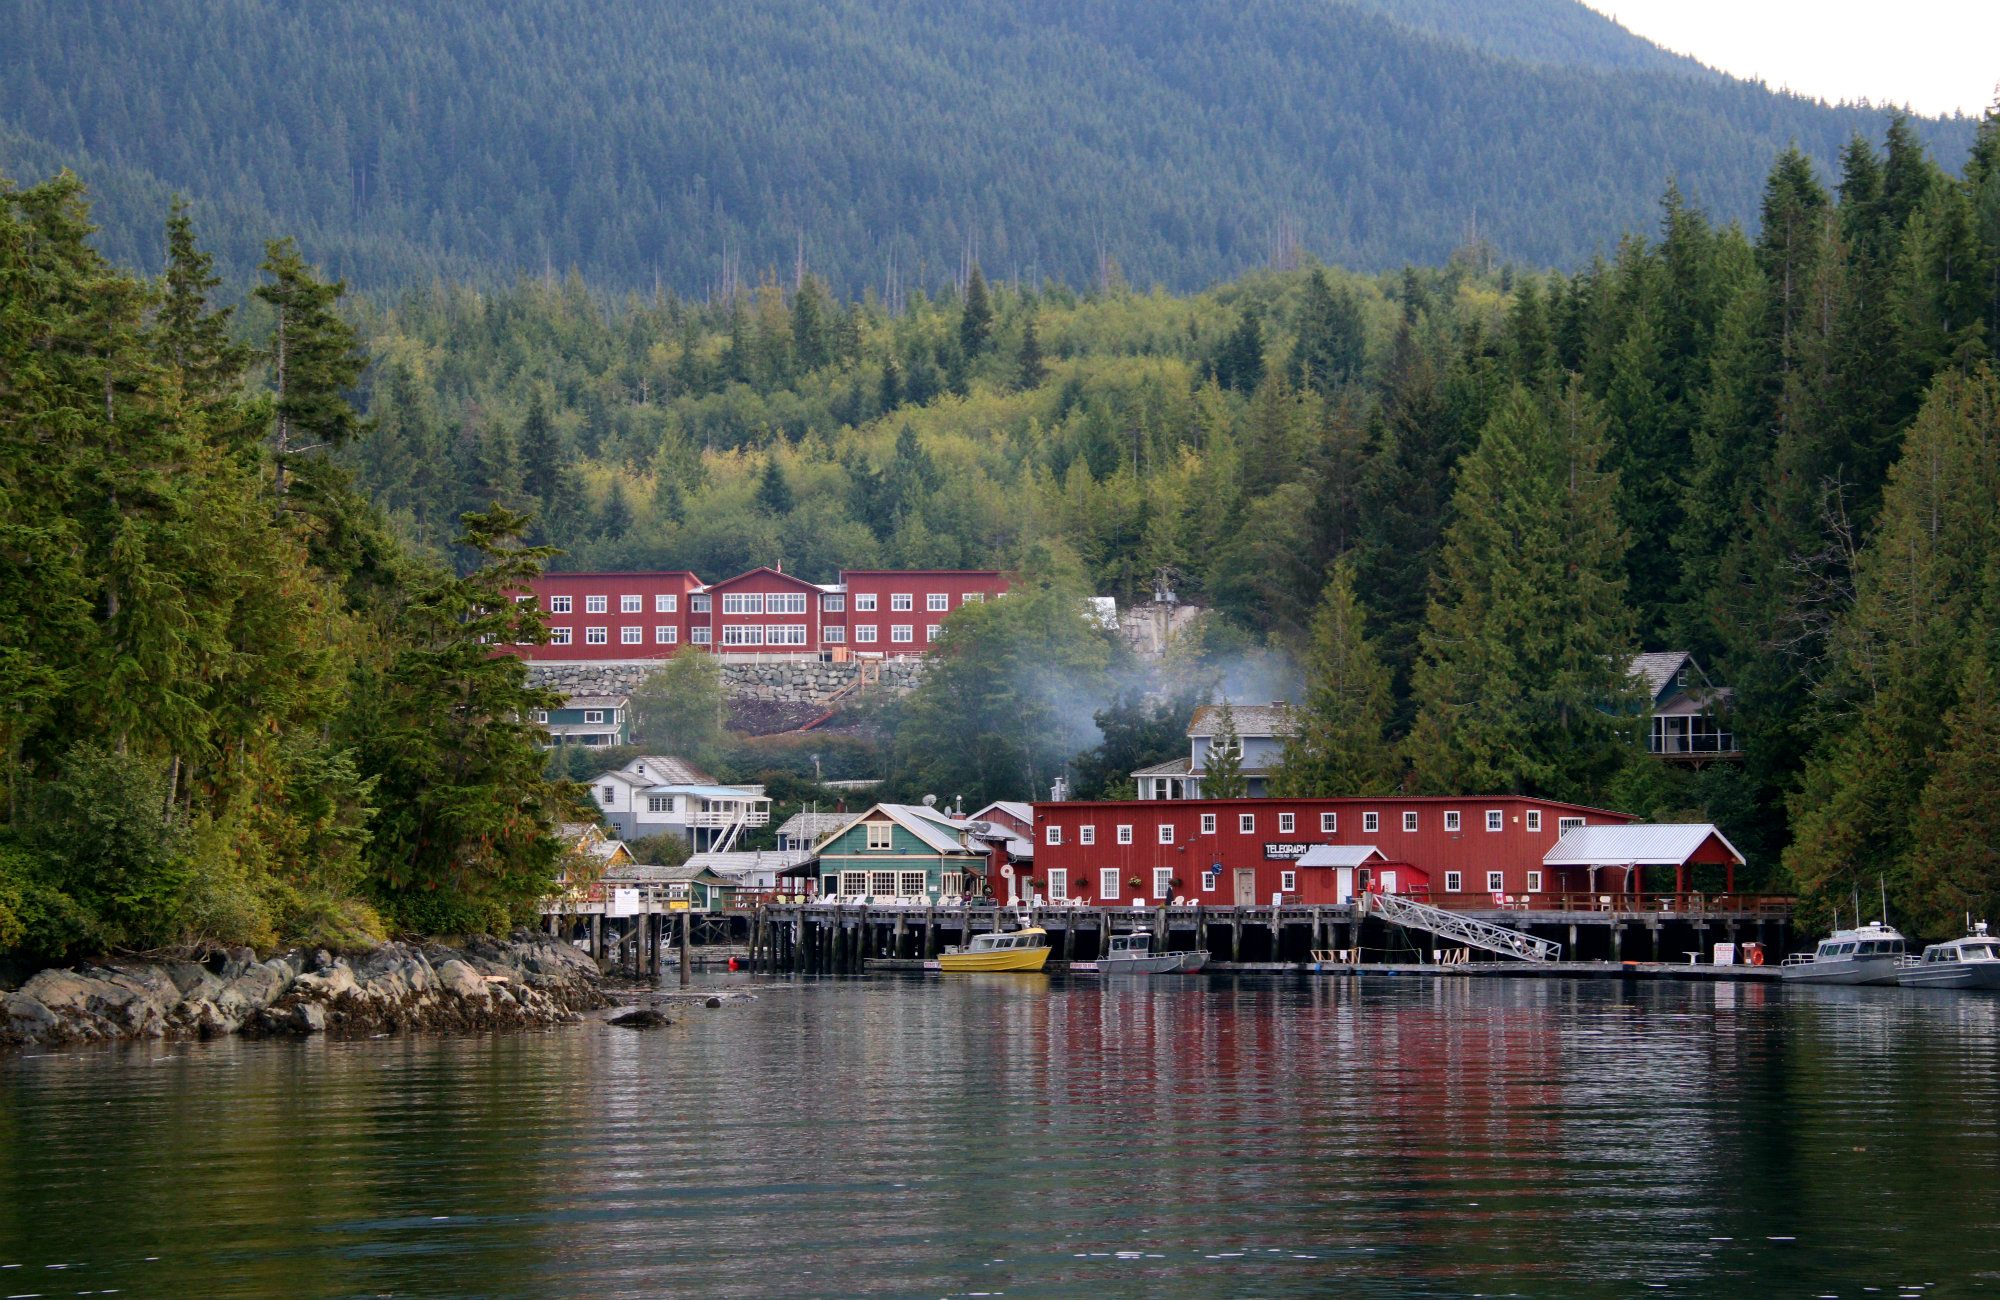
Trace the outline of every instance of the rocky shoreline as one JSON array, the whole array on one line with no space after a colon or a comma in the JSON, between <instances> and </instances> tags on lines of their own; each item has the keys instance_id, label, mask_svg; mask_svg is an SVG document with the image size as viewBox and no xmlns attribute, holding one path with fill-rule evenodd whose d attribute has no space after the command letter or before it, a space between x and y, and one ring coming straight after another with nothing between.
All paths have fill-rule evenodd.
<instances>
[{"instance_id":1,"label":"rocky shoreline","mask_svg":"<svg viewBox=\"0 0 2000 1300\"><path fill-rule=\"evenodd\" d=\"M259 961L248 948L215 953L202 960L123 960L69 969L43 969L12 992L0 992L0 1049L151 1039L294 1036L362 1037L409 1031L475 1031L563 1024L608 1004L596 963L578 948L523 930L510 939L477 938L460 947L390 943L364 953L290 952Z\"/></svg>"}]
</instances>

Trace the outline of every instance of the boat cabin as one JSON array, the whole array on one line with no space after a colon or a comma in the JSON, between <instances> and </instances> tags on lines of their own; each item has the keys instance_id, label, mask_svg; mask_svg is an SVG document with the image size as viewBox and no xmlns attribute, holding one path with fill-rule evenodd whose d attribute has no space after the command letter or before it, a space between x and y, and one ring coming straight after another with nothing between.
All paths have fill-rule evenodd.
<instances>
[{"instance_id":1,"label":"boat cabin","mask_svg":"<svg viewBox=\"0 0 2000 1300\"><path fill-rule=\"evenodd\" d=\"M1815 961L1833 961L1872 957L1899 956L1904 952L1904 941L1901 935L1884 927L1872 926L1861 930L1841 931L1819 943L1814 956Z\"/></svg>"},{"instance_id":2,"label":"boat cabin","mask_svg":"<svg viewBox=\"0 0 2000 1300\"><path fill-rule=\"evenodd\" d=\"M1047 935L1039 930L1010 933L986 933L975 936L965 951L975 953L1047 947Z\"/></svg>"},{"instance_id":3,"label":"boat cabin","mask_svg":"<svg viewBox=\"0 0 2000 1300\"><path fill-rule=\"evenodd\" d=\"M1153 936L1146 931L1128 934L1112 936L1106 954L1147 955L1151 953Z\"/></svg>"}]
</instances>

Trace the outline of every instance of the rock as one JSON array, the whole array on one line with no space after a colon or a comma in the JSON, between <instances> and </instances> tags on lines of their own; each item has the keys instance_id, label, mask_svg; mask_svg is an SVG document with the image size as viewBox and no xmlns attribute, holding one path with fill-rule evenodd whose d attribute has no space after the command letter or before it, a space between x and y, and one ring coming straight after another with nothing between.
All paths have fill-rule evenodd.
<instances>
[{"instance_id":1,"label":"rock","mask_svg":"<svg viewBox=\"0 0 2000 1300\"><path fill-rule=\"evenodd\" d=\"M646 1029L662 1027L672 1022L656 1008L636 1008L609 1018L607 1023L614 1026L633 1029Z\"/></svg>"},{"instance_id":2,"label":"rock","mask_svg":"<svg viewBox=\"0 0 2000 1300\"><path fill-rule=\"evenodd\" d=\"M356 990L358 986L353 970L345 964L333 964L327 969L309 972L301 975L293 982L292 990L302 995L329 1002Z\"/></svg>"},{"instance_id":3,"label":"rock","mask_svg":"<svg viewBox=\"0 0 2000 1300\"><path fill-rule=\"evenodd\" d=\"M446 962L438 970L439 981L443 990L449 994L475 1002L486 1003L491 1001L491 992L482 976L463 960L454 959Z\"/></svg>"},{"instance_id":4,"label":"rock","mask_svg":"<svg viewBox=\"0 0 2000 1300\"><path fill-rule=\"evenodd\" d=\"M58 1041L63 1037L64 1023L57 1015L35 998L21 992L0 995L0 1044L40 1045Z\"/></svg>"},{"instance_id":5,"label":"rock","mask_svg":"<svg viewBox=\"0 0 2000 1300\"><path fill-rule=\"evenodd\" d=\"M704 1005L709 1008L720 1008L723 1004L721 998L712 996L707 998Z\"/></svg>"},{"instance_id":6,"label":"rock","mask_svg":"<svg viewBox=\"0 0 2000 1300\"><path fill-rule=\"evenodd\" d=\"M300 1002L292 1008L292 1026L295 1032L307 1035L323 1033L327 1025L327 1017L325 1008L317 1003L307 1002Z\"/></svg>"}]
</instances>

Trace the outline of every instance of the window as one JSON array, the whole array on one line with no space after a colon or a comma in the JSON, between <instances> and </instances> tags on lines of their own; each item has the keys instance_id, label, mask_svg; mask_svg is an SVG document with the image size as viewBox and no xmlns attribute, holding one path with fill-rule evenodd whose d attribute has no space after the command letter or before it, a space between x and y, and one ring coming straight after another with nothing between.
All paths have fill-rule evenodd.
<instances>
[{"instance_id":1,"label":"window","mask_svg":"<svg viewBox=\"0 0 2000 1300\"><path fill-rule=\"evenodd\" d=\"M690 642L698 645L711 645L712 632L709 627L703 626L690 628Z\"/></svg>"},{"instance_id":2,"label":"window","mask_svg":"<svg viewBox=\"0 0 2000 1300\"><path fill-rule=\"evenodd\" d=\"M792 593L774 593L767 596L764 611L769 614L805 614L807 610L807 596L801 592Z\"/></svg>"},{"instance_id":3,"label":"window","mask_svg":"<svg viewBox=\"0 0 2000 1300\"><path fill-rule=\"evenodd\" d=\"M1443 813L1444 828L1446 832L1455 833L1461 830L1461 812L1454 810Z\"/></svg>"},{"instance_id":4,"label":"window","mask_svg":"<svg viewBox=\"0 0 2000 1300\"><path fill-rule=\"evenodd\" d=\"M891 625L891 635L890 639L892 643L903 644L913 643L913 629L911 625Z\"/></svg>"},{"instance_id":5,"label":"window","mask_svg":"<svg viewBox=\"0 0 2000 1300\"><path fill-rule=\"evenodd\" d=\"M1336 812L1321 812L1320 817L1320 831L1324 834L1332 834L1337 833L1338 821Z\"/></svg>"},{"instance_id":6,"label":"window","mask_svg":"<svg viewBox=\"0 0 2000 1300\"><path fill-rule=\"evenodd\" d=\"M572 597L567 595L550 596L550 613L568 614L572 612Z\"/></svg>"},{"instance_id":7,"label":"window","mask_svg":"<svg viewBox=\"0 0 2000 1300\"><path fill-rule=\"evenodd\" d=\"M1064 901L1067 897L1067 870L1062 868L1050 868L1047 873L1049 901Z\"/></svg>"},{"instance_id":8,"label":"window","mask_svg":"<svg viewBox=\"0 0 2000 1300\"><path fill-rule=\"evenodd\" d=\"M1418 830L1419 820L1419 814L1414 811L1405 811L1402 815L1402 828L1404 832L1414 832Z\"/></svg>"},{"instance_id":9,"label":"window","mask_svg":"<svg viewBox=\"0 0 2000 1300\"><path fill-rule=\"evenodd\" d=\"M615 802L616 794L616 785L607 784L600 788L600 800L606 807L610 806Z\"/></svg>"},{"instance_id":10,"label":"window","mask_svg":"<svg viewBox=\"0 0 2000 1300\"><path fill-rule=\"evenodd\" d=\"M657 594L655 598L654 612L658 613L663 612L677 612L678 604L678 597L674 594Z\"/></svg>"},{"instance_id":11,"label":"window","mask_svg":"<svg viewBox=\"0 0 2000 1300\"><path fill-rule=\"evenodd\" d=\"M1486 887L1489 892L1499 893L1504 891L1504 874L1500 871L1488 871L1486 878Z\"/></svg>"},{"instance_id":12,"label":"window","mask_svg":"<svg viewBox=\"0 0 2000 1300\"><path fill-rule=\"evenodd\" d=\"M1543 885L1543 873L1539 870L1530 870L1526 873L1527 891L1531 893L1538 893L1542 891Z\"/></svg>"},{"instance_id":13,"label":"window","mask_svg":"<svg viewBox=\"0 0 2000 1300\"><path fill-rule=\"evenodd\" d=\"M655 643L660 644L676 644L678 639L678 627L673 625L657 625L655 629Z\"/></svg>"},{"instance_id":14,"label":"window","mask_svg":"<svg viewBox=\"0 0 2000 1300\"><path fill-rule=\"evenodd\" d=\"M695 594L690 597L690 611L694 613L711 613L711 597L707 594Z\"/></svg>"},{"instance_id":15,"label":"window","mask_svg":"<svg viewBox=\"0 0 2000 1300\"><path fill-rule=\"evenodd\" d=\"M948 593L928 593L926 607L928 612L941 612L948 611L950 607Z\"/></svg>"},{"instance_id":16,"label":"window","mask_svg":"<svg viewBox=\"0 0 2000 1300\"><path fill-rule=\"evenodd\" d=\"M966 874L962 872L943 872L940 877L940 893L947 897L962 897L966 891Z\"/></svg>"},{"instance_id":17,"label":"window","mask_svg":"<svg viewBox=\"0 0 2000 1300\"><path fill-rule=\"evenodd\" d=\"M726 625L723 629L723 645L763 645L764 627L757 625Z\"/></svg>"},{"instance_id":18,"label":"window","mask_svg":"<svg viewBox=\"0 0 2000 1300\"><path fill-rule=\"evenodd\" d=\"M644 627L635 626L621 627L621 644L643 644Z\"/></svg>"},{"instance_id":19,"label":"window","mask_svg":"<svg viewBox=\"0 0 2000 1300\"><path fill-rule=\"evenodd\" d=\"M1363 814L1363 833L1374 833L1379 831L1379 813L1370 811Z\"/></svg>"},{"instance_id":20,"label":"window","mask_svg":"<svg viewBox=\"0 0 2000 1300\"><path fill-rule=\"evenodd\" d=\"M1154 898L1163 900L1169 897L1172 886L1172 868L1155 868L1152 873L1152 893Z\"/></svg>"},{"instance_id":21,"label":"window","mask_svg":"<svg viewBox=\"0 0 2000 1300\"><path fill-rule=\"evenodd\" d=\"M886 851L892 847L893 826L889 822L871 822L866 824L866 848L871 851Z\"/></svg>"},{"instance_id":22,"label":"window","mask_svg":"<svg viewBox=\"0 0 2000 1300\"><path fill-rule=\"evenodd\" d=\"M865 644L874 644L877 640L877 629L875 625L865 625L857 625L854 629L854 639L856 643Z\"/></svg>"},{"instance_id":23,"label":"window","mask_svg":"<svg viewBox=\"0 0 2000 1300\"><path fill-rule=\"evenodd\" d=\"M898 873L897 897L921 897L927 892L927 876L925 872L920 871L903 871Z\"/></svg>"},{"instance_id":24,"label":"window","mask_svg":"<svg viewBox=\"0 0 2000 1300\"><path fill-rule=\"evenodd\" d=\"M1158 841L1162 845L1174 844L1175 832L1173 824L1169 822L1158 823L1157 831Z\"/></svg>"},{"instance_id":25,"label":"window","mask_svg":"<svg viewBox=\"0 0 2000 1300\"><path fill-rule=\"evenodd\" d=\"M1542 815L1540 810L1536 809L1526 811L1526 829L1531 832L1539 832L1542 828Z\"/></svg>"},{"instance_id":26,"label":"window","mask_svg":"<svg viewBox=\"0 0 2000 1300\"><path fill-rule=\"evenodd\" d=\"M974 592L964 594L961 599L961 604L983 603L984 597L983 593Z\"/></svg>"},{"instance_id":27,"label":"window","mask_svg":"<svg viewBox=\"0 0 2000 1300\"><path fill-rule=\"evenodd\" d=\"M1217 833L1217 815L1210 813L1203 813L1201 817L1201 833L1206 835Z\"/></svg>"},{"instance_id":28,"label":"window","mask_svg":"<svg viewBox=\"0 0 2000 1300\"><path fill-rule=\"evenodd\" d=\"M856 593L854 609L859 612L875 612L878 607L878 598L876 594L868 593Z\"/></svg>"},{"instance_id":29,"label":"window","mask_svg":"<svg viewBox=\"0 0 2000 1300\"><path fill-rule=\"evenodd\" d=\"M1118 870L1113 868L1100 869L1099 894L1100 900L1108 902L1120 896L1120 883Z\"/></svg>"},{"instance_id":30,"label":"window","mask_svg":"<svg viewBox=\"0 0 2000 1300\"><path fill-rule=\"evenodd\" d=\"M1285 870L1280 872L1280 881L1281 891L1286 893L1295 892L1297 887L1295 870Z\"/></svg>"},{"instance_id":31,"label":"window","mask_svg":"<svg viewBox=\"0 0 2000 1300\"><path fill-rule=\"evenodd\" d=\"M567 646L572 643L572 629L565 627L550 628L550 644Z\"/></svg>"},{"instance_id":32,"label":"window","mask_svg":"<svg viewBox=\"0 0 2000 1300\"><path fill-rule=\"evenodd\" d=\"M1583 827L1586 823L1586 819L1582 817L1563 817L1558 820L1559 836L1571 830Z\"/></svg>"},{"instance_id":33,"label":"window","mask_svg":"<svg viewBox=\"0 0 2000 1300\"><path fill-rule=\"evenodd\" d=\"M643 597L638 594L626 594L621 596L621 613L643 613Z\"/></svg>"},{"instance_id":34,"label":"window","mask_svg":"<svg viewBox=\"0 0 2000 1300\"><path fill-rule=\"evenodd\" d=\"M829 644L845 644L846 628L838 626L829 626L822 629L822 641Z\"/></svg>"},{"instance_id":35,"label":"window","mask_svg":"<svg viewBox=\"0 0 2000 1300\"><path fill-rule=\"evenodd\" d=\"M531 710L531 720L536 723L541 724L546 724L549 718L548 711L539 709Z\"/></svg>"},{"instance_id":36,"label":"window","mask_svg":"<svg viewBox=\"0 0 2000 1300\"><path fill-rule=\"evenodd\" d=\"M647 803L647 812L654 814L664 814L671 813L673 809L673 796L648 796Z\"/></svg>"},{"instance_id":37,"label":"window","mask_svg":"<svg viewBox=\"0 0 2000 1300\"><path fill-rule=\"evenodd\" d=\"M869 882L869 893L878 898L886 898L894 895L897 885L897 874L893 871L871 871L868 876Z\"/></svg>"},{"instance_id":38,"label":"window","mask_svg":"<svg viewBox=\"0 0 2000 1300\"><path fill-rule=\"evenodd\" d=\"M1213 893L1218 890L1220 881L1220 872L1211 866L1203 872L1201 879L1201 890L1206 893Z\"/></svg>"},{"instance_id":39,"label":"window","mask_svg":"<svg viewBox=\"0 0 2000 1300\"><path fill-rule=\"evenodd\" d=\"M608 597L604 595L586 595L585 600L585 613L608 613Z\"/></svg>"},{"instance_id":40,"label":"window","mask_svg":"<svg viewBox=\"0 0 2000 1300\"><path fill-rule=\"evenodd\" d=\"M1255 815L1250 813L1239 814L1239 834L1255 834Z\"/></svg>"},{"instance_id":41,"label":"window","mask_svg":"<svg viewBox=\"0 0 2000 1300\"><path fill-rule=\"evenodd\" d=\"M723 607L722 611L725 615L736 614L760 614L764 612L764 597L762 593L726 593L723 597Z\"/></svg>"},{"instance_id":42,"label":"window","mask_svg":"<svg viewBox=\"0 0 2000 1300\"><path fill-rule=\"evenodd\" d=\"M1095 842L1095 825L1084 825L1079 827L1079 834L1078 841L1081 846L1093 846Z\"/></svg>"},{"instance_id":43,"label":"window","mask_svg":"<svg viewBox=\"0 0 2000 1300\"><path fill-rule=\"evenodd\" d=\"M1447 871L1444 876L1445 890L1451 893L1462 892L1462 873L1455 871Z\"/></svg>"},{"instance_id":44,"label":"window","mask_svg":"<svg viewBox=\"0 0 2000 1300\"><path fill-rule=\"evenodd\" d=\"M1288 834L1295 833L1295 814L1287 812L1279 814L1278 821L1279 825L1278 829L1281 834Z\"/></svg>"},{"instance_id":45,"label":"window","mask_svg":"<svg viewBox=\"0 0 2000 1300\"><path fill-rule=\"evenodd\" d=\"M891 612L907 612L913 610L913 595L909 593L891 593Z\"/></svg>"},{"instance_id":46,"label":"window","mask_svg":"<svg viewBox=\"0 0 2000 1300\"><path fill-rule=\"evenodd\" d=\"M804 646L806 642L806 628L804 624L766 625L766 644L784 646Z\"/></svg>"},{"instance_id":47,"label":"window","mask_svg":"<svg viewBox=\"0 0 2000 1300\"><path fill-rule=\"evenodd\" d=\"M1045 844L1052 846L1058 846L1063 843L1062 828L1058 825L1052 825L1045 827Z\"/></svg>"},{"instance_id":48,"label":"window","mask_svg":"<svg viewBox=\"0 0 2000 1300\"><path fill-rule=\"evenodd\" d=\"M1121 845L1131 845L1134 841L1134 827L1130 824L1121 824L1116 827L1116 842Z\"/></svg>"},{"instance_id":49,"label":"window","mask_svg":"<svg viewBox=\"0 0 2000 1300\"><path fill-rule=\"evenodd\" d=\"M926 638L927 642L933 642L938 638L940 631L940 625L936 624L929 624L927 627L927 634Z\"/></svg>"},{"instance_id":50,"label":"window","mask_svg":"<svg viewBox=\"0 0 2000 1300\"><path fill-rule=\"evenodd\" d=\"M865 895L867 891L868 873L864 871L847 871L841 873L841 893L853 896Z\"/></svg>"},{"instance_id":51,"label":"window","mask_svg":"<svg viewBox=\"0 0 2000 1300\"><path fill-rule=\"evenodd\" d=\"M602 725L605 721L605 710L586 710L583 714L583 723L588 724L595 724Z\"/></svg>"},{"instance_id":52,"label":"window","mask_svg":"<svg viewBox=\"0 0 2000 1300\"><path fill-rule=\"evenodd\" d=\"M1498 832L1504 829L1504 816L1502 810L1487 810L1485 816L1485 824L1487 832Z\"/></svg>"},{"instance_id":53,"label":"window","mask_svg":"<svg viewBox=\"0 0 2000 1300\"><path fill-rule=\"evenodd\" d=\"M821 607L823 612L845 612L845 594L826 594L821 597Z\"/></svg>"},{"instance_id":54,"label":"window","mask_svg":"<svg viewBox=\"0 0 2000 1300\"><path fill-rule=\"evenodd\" d=\"M592 645L601 645L608 644L608 631L606 627L600 626L586 627L586 643Z\"/></svg>"}]
</instances>

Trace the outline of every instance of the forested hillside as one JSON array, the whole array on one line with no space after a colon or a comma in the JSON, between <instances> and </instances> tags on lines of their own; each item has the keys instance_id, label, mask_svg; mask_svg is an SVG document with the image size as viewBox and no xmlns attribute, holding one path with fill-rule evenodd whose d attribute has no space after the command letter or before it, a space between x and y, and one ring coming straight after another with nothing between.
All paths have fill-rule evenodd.
<instances>
[{"instance_id":1,"label":"forested hillside","mask_svg":"<svg viewBox=\"0 0 2000 1300\"><path fill-rule=\"evenodd\" d=\"M1783 850L1801 885L1827 899L1881 869L1905 908L1936 918L1993 893L1991 629L2000 625L1994 340L2000 339L2000 114L1987 119L1961 181L1931 161L1907 123L1846 150L1836 179L1789 151L1767 170L1754 239L1669 192L1646 230L1571 275L1510 275L1459 262L1370 278L1322 270L1260 273L1199 295L1013 290L972 277L964 294L914 295L903 311L837 300L813 279L700 307L667 297L606 305L578 281L414 292L361 322L377 361L366 383L376 430L350 453L354 471L412 541L439 548L457 511L497 498L530 510L573 567L689 567L713 577L774 560L821 580L841 566L1020 564L1047 590L1137 595L1158 567L1176 570L1182 592L1302 666L1317 739L1295 757L1294 789L1526 790L1668 816L1712 817L1767 865ZM1133 757L1060 754L1080 699L1108 699L1113 665L1028 612L983 621L997 638L1049 635L1068 720L1044 680L986 671L942 671L896 726L896 779L909 789L1024 798L1061 763L1113 782ZM1736 696L1749 761L1689 774L1639 758L1620 665L1636 649L1692 648ZM1099 719L1106 745L1175 733L1137 700ZM1020 663L963 628L950 663ZM1947 847L1917 814L1924 801L1959 808ZM1951 878L1951 902L1918 881Z\"/></svg>"},{"instance_id":2,"label":"forested hillside","mask_svg":"<svg viewBox=\"0 0 2000 1300\"><path fill-rule=\"evenodd\" d=\"M1477 233L1508 260L1573 267L1639 223L1669 176L1719 221L1752 218L1764 164L1791 141L1828 166L1853 132L1880 133L1882 114L1822 106L1695 70L1567 0L1369 0L1365 6L1314 0L970 0L945 6L893 0L735 0L640 6L600 0L508 0L286 5L253 0L3 0L0 20L0 168L28 179L69 163L96 189L102 248L121 263L158 268L157 212L170 189L189 195L227 274L246 280L272 232L294 231L330 272L367 287L449 279L501 284L522 271L579 269L591 285L707 294L791 271L798 254L839 293L941 286L974 255L995 279L1097 284L1118 269L1133 283L1191 288L1305 251L1363 270L1441 261ZM1963 157L1971 125L1918 124L1942 157Z\"/></svg>"}]
</instances>

